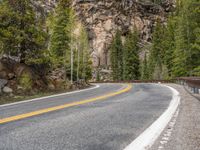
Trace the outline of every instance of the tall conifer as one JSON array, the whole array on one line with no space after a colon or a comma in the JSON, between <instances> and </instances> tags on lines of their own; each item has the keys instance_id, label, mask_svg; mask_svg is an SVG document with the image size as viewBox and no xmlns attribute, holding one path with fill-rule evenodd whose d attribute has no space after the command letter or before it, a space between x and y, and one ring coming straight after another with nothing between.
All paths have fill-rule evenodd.
<instances>
[{"instance_id":1,"label":"tall conifer","mask_svg":"<svg viewBox=\"0 0 200 150\"><path fill-rule=\"evenodd\" d=\"M124 70L123 74L124 80L135 80L139 79L140 75L140 67L139 52L139 48L138 44L139 38L137 30L135 28L134 32L130 32L127 37L126 37L124 46L123 50L124 56Z\"/></svg>"},{"instance_id":2,"label":"tall conifer","mask_svg":"<svg viewBox=\"0 0 200 150\"><path fill-rule=\"evenodd\" d=\"M33 7L30 0L20 0L16 1L8 0L3 0L5 1L1 2L0 9L0 36L1 50L6 54L14 56L19 56L22 63L32 64L33 63L41 63L44 58L45 60L45 54L47 34L44 32L43 25L41 22L41 18L35 14Z\"/></svg>"}]
</instances>

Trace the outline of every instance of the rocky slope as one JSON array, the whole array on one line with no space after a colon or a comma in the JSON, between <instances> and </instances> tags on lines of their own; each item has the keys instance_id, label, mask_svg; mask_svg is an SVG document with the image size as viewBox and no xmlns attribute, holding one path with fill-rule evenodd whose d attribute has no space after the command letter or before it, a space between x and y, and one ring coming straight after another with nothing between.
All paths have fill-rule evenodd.
<instances>
[{"instance_id":1,"label":"rocky slope","mask_svg":"<svg viewBox=\"0 0 200 150\"><path fill-rule=\"evenodd\" d=\"M165 0L162 4L158 5L152 3L147 0L82 0L73 0L73 6L78 16L84 25L88 32L91 50L91 55L93 59L93 63L94 69L96 68L100 69L101 79L107 79L110 73L109 68L110 64L109 59L109 48L113 38L117 29L121 30L124 37L128 31L133 29L135 25L140 32L141 40L140 44L142 48L143 46L151 42L152 36L152 30L155 25L155 23L158 19L165 23L167 13L173 9L174 0ZM62 83L63 79L61 78L62 74L59 76L57 71L51 75L48 81L42 80L40 74L36 73L26 65L17 63L12 60L5 60L1 59L0 62L0 79L5 79L0 81L0 93L4 86L12 87L12 89L17 90L23 88L23 87L18 86L17 82L22 82L25 86L29 81L34 81L32 87L36 87L36 89L42 88L50 83L50 89L55 89L58 83ZM34 7L38 13L38 15L43 15L45 19L48 12L53 11L58 1L59 0L34 0L33 3Z\"/></svg>"},{"instance_id":2,"label":"rocky slope","mask_svg":"<svg viewBox=\"0 0 200 150\"><path fill-rule=\"evenodd\" d=\"M109 61L109 47L113 37L117 29L121 30L124 35L135 26L137 27L141 34L141 46L142 46L151 41L151 33L156 21L159 19L164 23L166 21L166 17L167 13L173 9L173 0L164 1L161 5L157 5L147 1L131 0L98 0L100 1L92 0L76 0L74 4L75 9L79 17L85 25L88 31L89 35L90 43L92 51L93 62L95 67L102 66L109 66L110 62Z\"/></svg>"},{"instance_id":3,"label":"rocky slope","mask_svg":"<svg viewBox=\"0 0 200 150\"><path fill-rule=\"evenodd\" d=\"M140 45L142 47L151 41L152 37L152 30L155 25L155 23L159 18L164 24L166 20L166 15L174 8L175 0L164 0L160 5L154 4L149 0L73 0L73 6L77 14L77 15L85 26L88 32L90 42L91 50L91 55L93 59L93 63L94 67L101 67L106 68L110 65L109 58L109 47L113 37L117 29L121 30L124 35L135 26L137 27L141 34L141 41ZM58 0L46 0L38 4L43 7L44 7L47 12L53 10Z\"/></svg>"}]
</instances>

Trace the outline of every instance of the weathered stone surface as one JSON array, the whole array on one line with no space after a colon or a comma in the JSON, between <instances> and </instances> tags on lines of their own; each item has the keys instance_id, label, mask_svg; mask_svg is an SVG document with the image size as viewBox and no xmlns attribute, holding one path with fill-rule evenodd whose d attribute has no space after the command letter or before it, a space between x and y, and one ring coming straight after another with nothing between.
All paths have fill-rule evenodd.
<instances>
[{"instance_id":1,"label":"weathered stone surface","mask_svg":"<svg viewBox=\"0 0 200 150\"><path fill-rule=\"evenodd\" d=\"M75 0L74 3L74 7L79 17L86 26L89 32L90 46L91 46L93 62L94 67L105 66L110 66L109 59L109 47L115 33L117 29L121 30L124 36L129 30L133 30L135 25L140 32L141 41L142 45L152 40L152 30L155 25L155 23L159 18L163 24L166 20L166 15L169 10L173 7L174 0L169 0L159 6L147 1L143 2L142 1L128 0L114 1L110 0L88 1L79 1Z\"/></svg>"},{"instance_id":2,"label":"weathered stone surface","mask_svg":"<svg viewBox=\"0 0 200 150\"><path fill-rule=\"evenodd\" d=\"M174 7L174 0L167 0L163 2L159 5L154 4L150 1L146 0L147 1L137 0L120 0L116 1L110 0L73 0L73 6L76 12L78 17L82 20L82 22L86 27L88 32L90 43L91 51L93 62L94 67L105 66L110 66L109 59L109 53L108 49L115 33L117 29L121 30L125 36L128 31L133 29L135 25L140 32L141 36L141 45L152 40L152 29L155 25L155 23L159 18L163 22L165 22L167 12L171 11ZM39 9L39 5L46 10L44 11L48 12L54 9L58 1L59 0L48 0L42 1L38 0L34 2Z\"/></svg>"},{"instance_id":3,"label":"weathered stone surface","mask_svg":"<svg viewBox=\"0 0 200 150\"><path fill-rule=\"evenodd\" d=\"M8 81L4 79L0 79L0 89L1 89L6 85Z\"/></svg>"},{"instance_id":4,"label":"weathered stone surface","mask_svg":"<svg viewBox=\"0 0 200 150\"><path fill-rule=\"evenodd\" d=\"M145 43L149 43L152 39L152 30L155 25L155 23L159 18L163 24L166 20L166 14L174 8L175 0L167 0L163 2L159 5L154 4L149 0L117 0L119 1L111 0L73 0L73 6L78 16L87 29L90 42L91 52L91 56L93 60L93 66L95 67L106 66L110 66L109 55L109 47L115 34L117 29L121 30L125 36L129 30L133 30L134 25L140 31L141 43L140 45L145 45ZM46 11L50 11L54 9L58 1L56 0L45 0L36 6L42 6Z\"/></svg>"},{"instance_id":5,"label":"weathered stone surface","mask_svg":"<svg viewBox=\"0 0 200 150\"><path fill-rule=\"evenodd\" d=\"M6 86L3 88L3 92L6 93L12 93L14 91L12 89Z\"/></svg>"},{"instance_id":6,"label":"weathered stone surface","mask_svg":"<svg viewBox=\"0 0 200 150\"><path fill-rule=\"evenodd\" d=\"M8 79L12 79L15 78L15 74L13 73L9 73L8 75Z\"/></svg>"},{"instance_id":7,"label":"weathered stone surface","mask_svg":"<svg viewBox=\"0 0 200 150\"><path fill-rule=\"evenodd\" d=\"M48 85L48 89L53 90L55 90L55 86L51 83Z\"/></svg>"}]
</instances>

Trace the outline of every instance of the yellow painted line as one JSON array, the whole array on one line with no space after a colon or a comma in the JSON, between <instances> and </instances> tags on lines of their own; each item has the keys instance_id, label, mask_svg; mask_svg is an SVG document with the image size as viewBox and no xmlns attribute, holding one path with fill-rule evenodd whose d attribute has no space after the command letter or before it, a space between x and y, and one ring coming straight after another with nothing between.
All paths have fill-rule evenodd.
<instances>
[{"instance_id":1,"label":"yellow painted line","mask_svg":"<svg viewBox=\"0 0 200 150\"><path fill-rule=\"evenodd\" d=\"M82 105L88 103L97 101L101 100L114 96L127 92L132 88L132 85L131 84L127 84L129 85L125 88L119 91L111 93L101 96L93 98L80 101L69 103L62 105L49 108L39 110L27 113L14 116L13 116L6 118L0 119L0 124L7 123L9 122L18 120L34 116L39 115L50 112L66 108L75 106Z\"/></svg>"}]
</instances>

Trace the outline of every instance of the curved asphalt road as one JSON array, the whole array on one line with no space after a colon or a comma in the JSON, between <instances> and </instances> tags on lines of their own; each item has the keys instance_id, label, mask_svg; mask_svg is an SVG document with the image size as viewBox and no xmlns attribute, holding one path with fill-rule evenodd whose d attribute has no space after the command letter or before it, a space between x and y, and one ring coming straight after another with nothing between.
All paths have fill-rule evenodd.
<instances>
[{"instance_id":1,"label":"curved asphalt road","mask_svg":"<svg viewBox=\"0 0 200 150\"><path fill-rule=\"evenodd\" d=\"M166 110L172 97L171 91L167 88L160 85L150 84L133 84L133 88L128 92L101 100L67 108L15 121L0 124L0 150L122 150L129 144L149 126ZM61 105L72 102L79 101L105 95L109 93L118 91L127 86L122 84L100 84L99 88L72 94L68 95L51 98L47 98L42 100L0 107L0 119L18 115L38 110Z\"/></svg>"}]
</instances>

